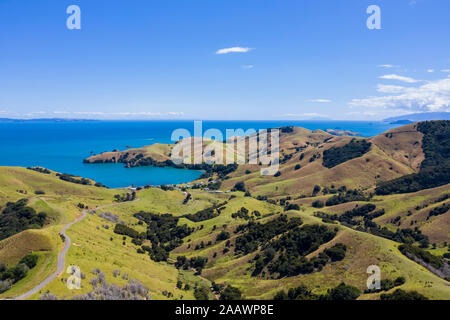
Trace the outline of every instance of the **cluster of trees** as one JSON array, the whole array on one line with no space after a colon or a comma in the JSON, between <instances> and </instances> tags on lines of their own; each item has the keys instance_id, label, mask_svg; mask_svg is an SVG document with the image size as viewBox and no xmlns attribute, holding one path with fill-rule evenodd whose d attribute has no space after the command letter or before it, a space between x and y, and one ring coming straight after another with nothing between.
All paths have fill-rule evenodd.
<instances>
[{"instance_id":1,"label":"cluster of trees","mask_svg":"<svg viewBox=\"0 0 450 320\"><path fill-rule=\"evenodd\" d=\"M155 244L152 244L152 246L147 246L145 245L138 249L138 253L143 253L147 252L152 260L156 262L167 261L169 257L169 252L165 248Z\"/></svg>"},{"instance_id":2,"label":"cluster of trees","mask_svg":"<svg viewBox=\"0 0 450 320\"><path fill-rule=\"evenodd\" d=\"M222 178L238 169L238 165L236 164L223 165L219 164L209 164L205 163L197 164L189 164L183 163L177 164L170 160L161 161L157 161L150 157L147 157L143 154L138 154L133 158L129 159L129 153L125 153L120 156L117 162L125 163L127 167L154 166L152 167L172 167L182 169L188 169L193 170L206 171L199 178L207 178L212 177L215 173L221 178ZM88 162L88 160L86 159L83 161Z\"/></svg>"},{"instance_id":3,"label":"cluster of trees","mask_svg":"<svg viewBox=\"0 0 450 320\"><path fill-rule=\"evenodd\" d=\"M283 156L280 160L280 164L283 164L287 162L292 159L292 158L294 154L295 153L291 153L289 154L283 154Z\"/></svg>"},{"instance_id":4,"label":"cluster of trees","mask_svg":"<svg viewBox=\"0 0 450 320\"><path fill-rule=\"evenodd\" d=\"M130 236L128 237L135 238L142 238L146 236L142 234L141 234L132 228L124 224L116 224L114 229L114 233L121 235Z\"/></svg>"},{"instance_id":5,"label":"cluster of trees","mask_svg":"<svg viewBox=\"0 0 450 320\"><path fill-rule=\"evenodd\" d=\"M326 206L332 206L344 203L356 201L369 201L371 197L365 196L363 192L359 190L347 190L342 192L327 199L326 203Z\"/></svg>"},{"instance_id":6,"label":"cluster of trees","mask_svg":"<svg viewBox=\"0 0 450 320\"><path fill-rule=\"evenodd\" d=\"M184 215L184 217L194 222L199 222L212 219L220 215L221 211L226 208L225 207L228 201L224 201L226 202L219 203L205 209L199 211L194 214L190 214Z\"/></svg>"},{"instance_id":7,"label":"cluster of trees","mask_svg":"<svg viewBox=\"0 0 450 320\"><path fill-rule=\"evenodd\" d=\"M444 214L449 211L450 207L450 204L443 204L443 205L433 208L429 213L429 217L436 216L438 216Z\"/></svg>"},{"instance_id":8,"label":"cluster of trees","mask_svg":"<svg viewBox=\"0 0 450 320\"><path fill-rule=\"evenodd\" d=\"M29 254L21 259L18 264L14 267L8 268L5 264L0 264L0 294L10 289L13 284L26 277L27 273L36 266L39 257L35 254Z\"/></svg>"},{"instance_id":9,"label":"cluster of trees","mask_svg":"<svg viewBox=\"0 0 450 320\"><path fill-rule=\"evenodd\" d=\"M146 212L139 212L133 216L147 224L146 239L150 240L152 244L152 247L150 251L146 248L142 248L144 251L149 251L151 258L155 261L166 261L168 257L168 253L183 243L182 239L188 236L194 232L194 228L190 228L186 224L179 226L178 225L179 218L168 214L164 214L160 215Z\"/></svg>"},{"instance_id":10,"label":"cluster of trees","mask_svg":"<svg viewBox=\"0 0 450 320\"><path fill-rule=\"evenodd\" d=\"M225 165L217 164L211 165L203 164L206 166L201 170L205 170L205 174L204 172L200 177L201 178L207 178L212 177L215 173L217 174L219 178L223 178L229 174L237 170L238 166L238 164L231 164Z\"/></svg>"},{"instance_id":11,"label":"cluster of trees","mask_svg":"<svg viewBox=\"0 0 450 320\"><path fill-rule=\"evenodd\" d=\"M389 294L381 294L380 296L380 300L403 300L407 301L422 300L428 300L428 298L421 294L416 291L405 291L401 289L396 289L393 293Z\"/></svg>"},{"instance_id":12,"label":"cluster of trees","mask_svg":"<svg viewBox=\"0 0 450 320\"><path fill-rule=\"evenodd\" d=\"M422 247L429 247L429 238L425 235L416 227L413 229L408 228L402 229L397 229L394 233L385 227L381 228L380 226L375 223L371 221L366 221L366 231L374 235L382 237L401 243L410 243L419 242Z\"/></svg>"},{"instance_id":13,"label":"cluster of trees","mask_svg":"<svg viewBox=\"0 0 450 320\"><path fill-rule=\"evenodd\" d=\"M51 172L51 171L45 168L39 167L27 167L28 170L30 170L45 174L50 174Z\"/></svg>"},{"instance_id":14,"label":"cluster of trees","mask_svg":"<svg viewBox=\"0 0 450 320\"><path fill-rule=\"evenodd\" d=\"M270 247L278 254L277 259L268 262L267 254L264 260L267 266L267 270L272 274L278 274L279 277L292 276L303 274L311 273L316 270L320 270L326 265L329 260L336 261L342 260L345 256L346 250L346 246L340 243L318 254L319 255L308 260L305 256L318 249L320 245L328 242L334 238L337 233L337 229L331 230L324 226L318 225L307 225L302 227L291 230L285 234L279 239L271 242Z\"/></svg>"},{"instance_id":15,"label":"cluster of trees","mask_svg":"<svg viewBox=\"0 0 450 320\"><path fill-rule=\"evenodd\" d=\"M87 185L92 185L92 183L89 179L83 178L78 178L70 174L62 173L63 174L58 173L56 174L61 180L65 181L78 184Z\"/></svg>"},{"instance_id":16,"label":"cluster of trees","mask_svg":"<svg viewBox=\"0 0 450 320\"><path fill-rule=\"evenodd\" d=\"M259 246L263 246L276 236L286 232L299 226L302 224L302 220L299 218L288 219L286 215L280 215L279 217L264 224L251 221L247 224L238 226L235 233L243 232L243 234L236 238L235 247L235 254L248 254L257 250Z\"/></svg>"},{"instance_id":17,"label":"cluster of trees","mask_svg":"<svg viewBox=\"0 0 450 320\"><path fill-rule=\"evenodd\" d=\"M15 202L8 202L0 215L0 240L7 238L22 231L29 229L37 229L42 228L45 223L47 215L46 213L42 212L38 214L33 208L27 206L28 200L26 199L22 199Z\"/></svg>"},{"instance_id":18,"label":"cluster of trees","mask_svg":"<svg viewBox=\"0 0 450 320\"><path fill-rule=\"evenodd\" d=\"M429 242L428 237L421 232L417 227L413 229L408 228L402 229L398 229L394 232L385 227L382 228L372 220L385 214L384 209L376 210L375 212L376 206L373 204L367 204L362 206L358 206L351 210L345 212L339 216L336 214L331 215L322 212L318 212L315 214L326 222L335 221L339 221L343 224L350 227L357 227L358 230L363 231L401 243L407 243L420 242L422 246L429 247ZM355 220L356 217L362 217L362 220Z\"/></svg>"},{"instance_id":19,"label":"cluster of trees","mask_svg":"<svg viewBox=\"0 0 450 320\"><path fill-rule=\"evenodd\" d=\"M179 256L178 255L176 263L175 261L175 267L179 269L182 268L183 270L194 269L196 270L198 274L201 274L202 270L206 265L208 261L208 259L203 257L194 257L189 259L184 256Z\"/></svg>"},{"instance_id":20,"label":"cluster of trees","mask_svg":"<svg viewBox=\"0 0 450 320\"><path fill-rule=\"evenodd\" d=\"M284 290L280 291L274 296L274 300L320 300L324 301L329 300L341 301L346 300L356 300L360 295L360 291L355 287L341 283L336 288L329 289L327 293L323 295L319 295L315 294L305 286L303 285L296 288L292 288L285 292Z\"/></svg>"},{"instance_id":21,"label":"cluster of trees","mask_svg":"<svg viewBox=\"0 0 450 320\"><path fill-rule=\"evenodd\" d=\"M351 142L341 147L333 147L323 152L323 166L328 168L332 168L340 164L350 160L356 158L360 157L369 151L371 146L371 143L364 140L360 140L352 139Z\"/></svg>"},{"instance_id":22,"label":"cluster of trees","mask_svg":"<svg viewBox=\"0 0 450 320\"><path fill-rule=\"evenodd\" d=\"M410 244L403 244L399 246L399 250L406 256L410 258L415 258L420 260L432 266L433 268L438 269L442 269L444 266L445 262L443 258L443 257L434 255L429 252L417 247Z\"/></svg>"},{"instance_id":23,"label":"cluster of trees","mask_svg":"<svg viewBox=\"0 0 450 320\"><path fill-rule=\"evenodd\" d=\"M359 222L354 220L354 218L358 217L362 217L367 220L372 220L375 215L368 215L376 209L376 205L372 204L364 204L366 205L359 206L357 205L354 209L344 212L341 216L337 217L333 216L333 218L338 218L336 219L343 223L350 226L359 224ZM376 216L380 216L384 214L384 209L381 209L376 215Z\"/></svg>"},{"instance_id":24,"label":"cluster of trees","mask_svg":"<svg viewBox=\"0 0 450 320\"><path fill-rule=\"evenodd\" d=\"M435 167L422 169L420 172L400 177L396 179L384 182L380 182L375 189L376 195L384 195L405 193L409 193L444 185L450 182L450 164L448 163L439 167Z\"/></svg>"},{"instance_id":25,"label":"cluster of trees","mask_svg":"<svg viewBox=\"0 0 450 320\"><path fill-rule=\"evenodd\" d=\"M417 127L418 131L424 134L422 142L422 147L425 157L421 164L421 172L408 175L389 181L380 183L375 190L378 195L386 195L390 194L415 192L420 190L432 188L444 185L450 182L450 121L429 121L419 123Z\"/></svg>"},{"instance_id":26,"label":"cluster of trees","mask_svg":"<svg viewBox=\"0 0 450 320\"><path fill-rule=\"evenodd\" d=\"M280 129L281 133L292 133L294 132L294 128L291 126L284 126L286 127L281 127Z\"/></svg>"},{"instance_id":27,"label":"cluster of trees","mask_svg":"<svg viewBox=\"0 0 450 320\"><path fill-rule=\"evenodd\" d=\"M369 290L371 289L367 289L366 288L365 293L371 293L375 292L388 291L392 289L393 288L403 285L406 281L404 277L398 277L394 280L390 279L382 279L380 282L380 288L379 290L375 289Z\"/></svg>"},{"instance_id":28,"label":"cluster of trees","mask_svg":"<svg viewBox=\"0 0 450 320\"><path fill-rule=\"evenodd\" d=\"M132 191L134 192L128 192L125 194L121 194L123 195L118 194L114 195L115 201L118 202L123 202L134 201L136 198L136 192Z\"/></svg>"},{"instance_id":29,"label":"cluster of trees","mask_svg":"<svg viewBox=\"0 0 450 320\"><path fill-rule=\"evenodd\" d=\"M232 218L236 218L234 219L240 218L246 220L250 220L249 210L244 207L243 207L236 212L232 214Z\"/></svg>"}]
</instances>

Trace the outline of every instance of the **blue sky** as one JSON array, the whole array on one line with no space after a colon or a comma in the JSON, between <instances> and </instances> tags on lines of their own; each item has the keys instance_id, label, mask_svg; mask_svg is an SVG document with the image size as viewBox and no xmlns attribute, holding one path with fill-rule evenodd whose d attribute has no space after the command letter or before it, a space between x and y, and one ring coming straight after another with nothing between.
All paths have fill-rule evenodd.
<instances>
[{"instance_id":1,"label":"blue sky","mask_svg":"<svg viewBox=\"0 0 450 320\"><path fill-rule=\"evenodd\" d=\"M328 118L335 119L373 120L411 112L450 111L450 4L449 0L341 0L120 0L69 0L1 0L0 5L0 117L27 118L55 117L113 119L252 119L256 120ZM81 8L81 30L68 30L66 26L66 8L73 3ZM381 8L381 30L370 30L366 27L367 7L374 4ZM233 52L218 54L219 50L236 47L245 52Z\"/></svg>"}]
</instances>

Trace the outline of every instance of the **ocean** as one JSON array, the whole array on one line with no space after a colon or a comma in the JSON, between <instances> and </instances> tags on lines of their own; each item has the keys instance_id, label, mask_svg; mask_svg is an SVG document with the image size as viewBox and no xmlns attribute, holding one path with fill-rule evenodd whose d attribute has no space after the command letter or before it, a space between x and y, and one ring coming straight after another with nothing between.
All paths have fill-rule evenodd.
<instances>
[{"instance_id":1,"label":"ocean","mask_svg":"<svg viewBox=\"0 0 450 320\"><path fill-rule=\"evenodd\" d=\"M201 175L200 171L169 168L142 167L134 168L125 168L123 164L84 164L82 160L91 155L116 149L123 150L129 147L136 148L156 143L171 143L171 136L174 129L183 128L189 130L193 136L194 128L194 121L49 121L0 122L0 146L2 153L0 160L0 166L39 166L63 173L89 178L102 183L111 188L118 188L133 185L137 186L185 183L196 179ZM348 130L361 133L365 137L373 136L398 126L384 122L342 121L203 121L203 132L211 128L220 129L225 137L225 129L264 129L285 126L298 126L313 130L320 129L324 130L331 129Z\"/></svg>"}]
</instances>

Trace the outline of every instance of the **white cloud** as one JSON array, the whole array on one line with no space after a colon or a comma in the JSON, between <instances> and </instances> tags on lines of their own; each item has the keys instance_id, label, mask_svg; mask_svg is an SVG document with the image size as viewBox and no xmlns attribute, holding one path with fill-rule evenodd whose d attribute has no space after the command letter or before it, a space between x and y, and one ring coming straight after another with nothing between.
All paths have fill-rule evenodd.
<instances>
[{"instance_id":1,"label":"white cloud","mask_svg":"<svg viewBox=\"0 0 450 320\"><path fill-rule=\"evenodd\" d=\"M308 100L309 102L320 103L328 103L332 102L332 100L326 99L312 99Z\"/></svg>"},{"instance_id":2,"label":"white cloud","mask_svg":"<svg viewBox=\"0 0 450 320\"><path fill-rule=\"evenodd\" d=\"M254 65L245 65L241 66L243 69L253 69L254 67Z\"/></svg>"},{"instance_id":3,"label":"white cloud","mask_svg":"<svg viewBox=\"0 0 450 320\"><path fill-rule=\"evenodd\" d=\"M450 73L450 69L445 69L441 70L441 72L448 73Z\"/></svg>"},{"instance_id":4,"label":"white cloud","mask_svg":"<svg viewBox=\"0 0 450 320\"><path fill-rule=\"evenodd\" d=\"M433 69L428 69L427 72L430 73L434 73L435 70Z\"/></svg>"},{"instance_id":5,"label":"white cloud","mask_svg":"<svg viewBox=\"0 0 450 320\"><path fill-rule=\"evenodd\" d=\"M404 92L406 88L402 86L389 85L379 84L377 87L377 91L383 93L399 93Z\"/></svg>"},{"instance_id":6,"label":"white cloud","mask_svg":"<svg viewBox=\"0 0 450 320\"><path fill-rule=\"evenodd\" d=\"M350 107L356 107L375 108L395 110L396 109L401 109L409 111L421 112L440 111L450 111L450 79L446 78L441 80L431 81L418 87L382 86L381 84L378 88L378 92L398 94L378 97L371 97L363 99L353 99L349 104Z\"/></svg>"},{"instance_id":7,"label":"white cloud","mask_svg":"<svg viewBox=\"0 0 450 320\"><path fill-rule=\"evenodd\" d=\"M378 67L385 68L394 68L394 65L388 64L381 64L383 65L379 65Z\"/></svg>"},{"instance_id":8,"label":"white cloud","mask_svg":"<svg viewBox=\"0 0 450 320\"><path fill-rule=\"evenodd\" d=\"M391 75L384 75L379 77L380 79L395 80L396 80L409 83L415 83L420 82L420 80L416 80L412 78L398 75L394 74L389 74Z\"/></svg>"},{"instance_id":9,"label":"white cloud","mask_svg":"<svg viewBox=\"0 0 450 320\"><path fill-rule=\"evenodd\" d=\"M246 53L254 49L250 48L244 47L230 47L232 48L228 48L218 49L220 50L216 51L216 54L220 54L237 53Z\"/></svg>"}]
</instances>

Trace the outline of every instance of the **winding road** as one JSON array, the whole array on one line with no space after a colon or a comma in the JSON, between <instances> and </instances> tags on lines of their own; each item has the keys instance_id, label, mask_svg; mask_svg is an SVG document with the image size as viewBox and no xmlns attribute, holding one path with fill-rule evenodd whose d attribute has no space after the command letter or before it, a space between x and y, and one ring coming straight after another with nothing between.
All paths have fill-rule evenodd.
<instances>
[{"instance_id":1,"label":"winding road","mask_svg":"<svg viewBox=\"0 0 450 320\"><path fill-rule=\"evenodd\" d=\"M68 251L71 245L71 240L65 232L70 227L74 224L83 220L87 215L87 211L83 209L82 215L73 221L68 224L64 226L59 235L63 235L65 240L65 244L63 250L59 254L57 260L57 270L47 278L35 287L27 292L13 299L20 300L26 299L40 291L42 289L61 274L64 272L65 264L65 258Z\"/></svg>"},{"instance_id":2,"label":"winding road","mask_svg":"<svg viewBox=\"0 0 450 320\"><path fill-rule=\"evenodd\" d=\"M73 225L83 220L87 215L87 210L83 210L80 217L77 218L63 227L59 234L64 236L65 242L64 248L62 250L59 254L57 260L57 270L47 278L40 283L32 289L12 299L13 300L21 300L26 299L38 292L64 272L65 266L65 258L68 251L72 243L70 239L65 232ZM122 203L114 203L92 209L95 211L109 207L120 205ZM137 198L132 202L136 202L141 199Z\"/></svg>"}]
</instances>

